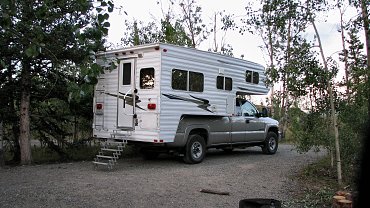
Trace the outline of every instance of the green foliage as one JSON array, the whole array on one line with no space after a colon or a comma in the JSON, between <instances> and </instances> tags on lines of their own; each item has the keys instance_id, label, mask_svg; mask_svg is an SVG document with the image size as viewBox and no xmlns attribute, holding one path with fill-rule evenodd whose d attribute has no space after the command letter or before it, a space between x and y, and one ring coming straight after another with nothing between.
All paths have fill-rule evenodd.
<instances>
[{"instance_id":1,"label":"green foliage","mask_svg":"<svg viewBox=\"0 0 370 208\"><path fill-rule=\"evenodd\" d=\"M32 149L32 153L33 159L35 164L52 163L64 161L64 162L69 161L91 161L95 157L99 150L99 146L81 146L79 147L71 147L64 149L64 150L68 156L68 160L65 159L67 158L62 158L58 153L48 148L42 147L35 147Z\"/></svg>"},{"instance_id":2,"label":"green foliage","mask_svg":"<svg viewBox=\"0 0 370 208\"><path fill-rule=\"evenodd\" d=\"M344 166L344 175L349 179L354 179L356 175L356 171L359 167L359 162L362 150L363 144L363 138L365 134L365 128L368 117L367 116L367 105L349 104L342 102L339 109L339 113L338 120L341 150L341 155Z\"/></svg>"},{"instance_id":3,"label":"green foliage","mask_svg":"<svg viewBox=\"0 0 370 208\"><path fill-rule=\"evenodd\" d=\"M338 190L334 168L330 166L330 157L326 157L313 164L310 164L297 174L293 176L297 181L300 188L296 194L293 200L289 200L286 202L284 202L284 207L308 207L306 208L326 207L330 208L332 205L332 198Z\"/></svg>"},{"instance_id":4,"label":"green foliage","mask_svg":"<svg viewBox=\"0 0 370 208\"><path fill-rule=\"evenodd\" d=\"M125 29L123 38L121 40L123 45L128 46L146 44L160 42L183 46L194 47L198 46L200 43L208 37L209 33L201 17L201 7L197 6L195 1L191 0L180 0L177 2L172 0L167 14L165 12L160 20L160 25L153 21L151 22L145 23L141 21L134 20L133 22L125 20ZM173 4L182 11L178 14L174 14Z\"/></svg>"},{"instance_id":5,"label":"green foliage","mask_svg":"<svg viewBox=\"0 0 370 208\"><path fill-rule=\"evenodd\" d=\"M359 167L359 162L362 145L362 140L365 129L363 129L366 124L367 118L367 106L354 104L348 105L348 102L342 101L338 109L338 124L342 165L344 170L343 175L344 180L348 181L349 185L354 183L356 171ZM297 108L291 108L288 113L290 118L289 132L292 132L291 136L286 139L296 143L297 151L306 152L312 149L317 150L324 148L333 152L334 148L333 134L331 128L331 119L324 114L317 112L304 113Z\"/></svg>"},{"instance_id":6,"label":"green foliage","mask_svg":"<svg viewBox=\"0 0 370 208\"><path fill-rule=\"evenodd\" d=\"M333 139L332 135L330 132L330 119L324 114L318 112L316 113L306 113L302 112L299 108L291 108L288 113L290 120L290 124L289 129L292 133L292 137L287 139L295 142L297 147L298 151L302 152L306 152L313 148L319 150L322 146L328 149L332 149Z\"/></svg>"},{"instance_id":7,"label":"green foliage","mask_svg":"<svg viewBox=\"0 0 370 208\"><path fill-rule=\"evenodd\" d=\"M174 20L175 22L173 24L169 18L161 19L161 25L159 29L155 22L150 22L146 24L141 21L134 21L133 23L126 20L125 23L126 28L125 29L124 36L121 40L124 46L129 46L147 44L159 42L173 44L183 46L191 46L191 41L185 32L185 28L184 28L179 20Z\"/></svg>"},{"instance_id":8,"label":"green foliage","mask_svg":"<svg viewBox=\"0 0 370 208\"><path fill-rule=\"evenodd\" d=\"M188 35L191 40L191 45L194 49L197 46L204 40L209 36L209 31L208 31L206 26L203 22L202 15L202 9L201 7L197 5L195 0L179 0L179 5L182 10L182 14L181 15L180 20L186 27Z\"/></svg>"},{"instance_id":9,"label":"green foliage","mask_svg":"<svg viewBox=\"0 0 370 208\"><path fill-rule=\"evenodd\" d=\"M183 46L191 46L191 40L187 35L185 31L185 29L180 21L181 20L175 20L175 23L171 23L169 18L164 19L166 20L161 20L161 32L162 30L159 40L160 42L173 44Z\"/></svg>"},{"instance_id":10,"label":"green foliage","mask_svg":"<svg viewBox=\"0 0 370 208\"><path fill-rule=\"evenodd\" d=\"M101 72L101 67L94 63L94 53L100 50L104 50L104 37L108 34L109 22L109 12L113 11L114 5L111 0L99 0L95 2L75 0L61 0L23 1L18 0L14 1L0 1L0 44L2 48L0 52L0 105L4 107L0 108L0 120L4 121L5 131L4 138L10 141L14 146L14 161L19 160L19 147L18 143L20 116L27 118L27 114L19 115L19 104L23 102L30 106L31 124L31 134L35 137L50 144L51 148L58 149L58 154L64 154L60 147L53 146L50 141L56 139L62 144L69 138L77 139L89 136L90 128L88 124L92 120L91 103L93 86L96 82L96 78ZM20 100L21 95L31 95L31 101Z\"/></svg>"}]
</instances>

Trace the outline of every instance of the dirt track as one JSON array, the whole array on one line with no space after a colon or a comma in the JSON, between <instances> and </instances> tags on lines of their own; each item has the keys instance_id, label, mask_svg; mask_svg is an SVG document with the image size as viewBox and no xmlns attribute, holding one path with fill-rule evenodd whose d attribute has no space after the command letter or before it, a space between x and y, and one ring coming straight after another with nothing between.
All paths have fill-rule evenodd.
<instances>
[{"instance_id":1,"label":"dirt track","mask_svg":"<svg viewBox=\"0 0 370 208\"><path fill-rule=\"evenodd\" d=\"M303 166L314 161L323 155L323 153L313 153L299 154L292 150L292 146L286 145L280 145L278 152L274 155L264 155L259 148L250 148L227 153L220 151L213 151L208 153L204 161L200 164L192 165L184 164L174 157L162 156L158 159L153 161L146 161L140 158L126 158L120 159L118 164L113 171L108 171L104 168L94 169L91 161L71 163L45 165L25 166L0 169L0 207L149 207L238 207L239 200L249 198L271 198L280 200L285 204L291 200L291 192L299 189L289 177ZM219 195L200 193L200 189L210 189L220 191L229 192L231 195Z\"/></svg>"}]
</instances>

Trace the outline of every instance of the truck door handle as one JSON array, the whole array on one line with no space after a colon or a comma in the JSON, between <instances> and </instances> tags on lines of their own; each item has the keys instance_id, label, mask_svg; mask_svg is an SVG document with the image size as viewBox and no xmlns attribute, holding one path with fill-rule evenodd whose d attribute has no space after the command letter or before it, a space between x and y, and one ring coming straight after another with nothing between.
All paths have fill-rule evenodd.
<instances>
[{"instance_id":1,"label":"truck door handle","mask_svg":"<svg viewBox=\"0 0 370 208\"><path fill-rule=\"evenodd\" d=\"M247 119L245 122L248 123L250 123L250 120Z\"/></svg>"}]
</instances>

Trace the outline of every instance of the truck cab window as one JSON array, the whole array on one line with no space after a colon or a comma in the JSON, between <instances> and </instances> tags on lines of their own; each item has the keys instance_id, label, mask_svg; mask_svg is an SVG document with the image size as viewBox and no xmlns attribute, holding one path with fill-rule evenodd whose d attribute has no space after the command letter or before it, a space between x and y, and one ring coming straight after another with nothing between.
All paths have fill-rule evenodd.
<instances>
[{"instance_id":1,"label":"truck cab window","mask_svg":"<svg viewBox=\"0 0 370 208\"><path fill-rule=\"evenodd\" d=\"M140 88L143 89L150 89L154 88L155 75L154 71L155 72L154 68L142 68L140 71Z\"/></svg>"},{"instance_id":2,"label":"truck cab window","mask_svg":"<svg viewBox=\"0 0 370 208\"><path fill-rule=\"evenodd\" d=\"M243 104L241 106L242 115L245 116L256 116L257 112L257 110L250 102L246 101L241 101Z\"/></svg>"}]
</instances>

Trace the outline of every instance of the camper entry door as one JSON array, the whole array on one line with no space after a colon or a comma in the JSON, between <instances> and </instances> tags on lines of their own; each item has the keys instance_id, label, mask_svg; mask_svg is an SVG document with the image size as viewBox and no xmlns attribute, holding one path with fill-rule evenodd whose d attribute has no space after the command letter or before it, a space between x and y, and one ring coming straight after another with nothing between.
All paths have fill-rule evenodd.
<instances>
[{"instance_id":1,"label":"camper entry door","mask_svg":"<svg viewBox=\"0 0 370 208\"><path fill-rule=\"evenodd\" d=\"M128 59L124 60L121 60L119 66L118 92L117 101L117 108L118 106L117 115L117 127L123 129L132 130L134 127L134 119L136 99L135 93L135 59Z\"/></svg>"}]
</instances>

